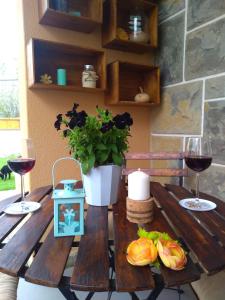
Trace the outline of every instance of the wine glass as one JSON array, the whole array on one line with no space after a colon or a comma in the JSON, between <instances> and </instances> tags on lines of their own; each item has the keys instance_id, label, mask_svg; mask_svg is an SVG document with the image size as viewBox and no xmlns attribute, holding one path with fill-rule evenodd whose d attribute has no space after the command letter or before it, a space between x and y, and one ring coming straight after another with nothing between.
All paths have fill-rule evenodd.
<instances>
[{"instance_id":1,"label":"wine glass","mask_svg":"<svg viewBox=\"0 0 225 300\"><path fill-rule=\"evenodd\" d=\"M21 201L17 203L12 204L7 207L6 212L16 214L16 213L21 214L27 213L35 210L40 207L40 204L38 203L31 202L25 201L24 188L24 175L32 170L35 164L36 158L35 154L35 150L31 139L22 139L21 142L20 149L21 147L20 156L17 158L13 158L7 161L9 168L14 172L20 175L21 183Z\"/></svg>"},{"instance_id":2,"label":"wine glass","mask_svg":"<svg viewBox=\"0 0 225 300\"><path fill-rule=\"evenodd\" d=\"M200 173L209 168L212 162L212 149L210 139L204 137L204 139L199 137L189 137L187 142L185 154L185 162L188 168L196 172L196 198L189 198L181 200L180 203L183 207L193 210L202 211L207 211L215 208L216 204L210 201L203 199L199 199L199 179Z\"/></svg>"}]
</instances>

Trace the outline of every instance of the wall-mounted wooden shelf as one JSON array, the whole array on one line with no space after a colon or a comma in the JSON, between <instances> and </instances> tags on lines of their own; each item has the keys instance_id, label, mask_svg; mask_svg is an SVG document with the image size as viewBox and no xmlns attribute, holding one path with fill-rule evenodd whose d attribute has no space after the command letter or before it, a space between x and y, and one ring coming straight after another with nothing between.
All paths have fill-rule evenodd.
<instances>
[{"instance_id":1,"label":"wall-mounted wooden shelf","mask_svg":"<svg viewBox=\"0 0 225 300\"><path fill-rule=\"evenodd\" d=\"M96 50L78 47L76 46L59 43L51 42L45 40L35 39L31 39L28 44L27 55L28 77L28 82L29 88L42 89L71 91L94 92L101 92L105 90L106 86L106 74L105 55L103 51ZM93 65L99 77L97 84L97 88L94 89L90 88L82 88L82 74L85 64ZM56 76L58 67L66 69L67 75L67 86L59 86L56 84L57 80ZM40 75L47 74L52 76L53 82L55 84L48 85L40 83Z\"/></svg>"},{"instance_id":2,"label":"wall-mounted wooden shelf","mask_svg":"<svg viewBox=\"0 0 225 300\"><path fill-rule=\"evenodd\" d=\"M103 7L103 14L102 41L103 47L108 48L124 51L139 53L147 52L151 49L157 47L158 41L158 10L157 5L151 3L147 1L141 0L131 0L127 1L111 0L105 0ZM118 38L117 29L122 27L129 35L128 23L130 14L137 6L143 11L147 24L146 29L149 35L149 39L148 43L144 43L136 42L129 40L123 40Z\"/></svg>"},{"instance_id":3,"label":"wall-mounted wooden shelf","mask_svg":"<svg viewBox=\"0 0 225 300\"><path fill-rule=\"evenodd\" d=\"M115 61L107 66L107 70L108 86L106 94L106 104L113 105L121 105L144 106L151 106L155 105L160 104L160 72L158 67L144 65L140 65L126 62ZM140 85L144 90L150 97L150 101L146 103L134 102L135 95L139 93L139 89Z\"/></svg>"},{"instance_id":4,"label":"wall-mounted wooden shelf","mask_svg":"<svg viewBox=\"0 0 225 300\"><path fill-rule=\"evenodd\" d=\"M106 89L98 88L93 88L79 87L71 85L64 86L60 86L56 84L48 84L36 83L32 85L31 84L30 88L35 89L49 90L66 91L84 92L87 93L95 93L104 92L105 90Z\"/></svg>"},{"instance_id":5,"label":"wall-mounted wooden shelf","mask_svg":"<svg viewBox=\"0 0 225 300\"><path fill-rule=\"evenodd\" d=\"M98 25L102 24L102 0L83 0L77 1L71 0L67 0L68 4L68 12L62 12L54 9L54 4L53 0L38 0L39 10L39 23L44 25L48 25L62 28L82 32L89 33L93 31ZM72 11L78 11L82 14L80 16L76 16L72 15Z\"/></svg>"}]
</instances>

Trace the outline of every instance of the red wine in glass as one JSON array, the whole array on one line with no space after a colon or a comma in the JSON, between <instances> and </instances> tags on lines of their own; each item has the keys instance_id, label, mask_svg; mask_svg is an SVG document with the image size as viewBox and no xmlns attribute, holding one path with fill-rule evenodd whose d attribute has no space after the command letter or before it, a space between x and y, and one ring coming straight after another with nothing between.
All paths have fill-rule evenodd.
<instances>
[{"instance_id":1,"label":"red wine in glass","mask_svg":"<svg viewBox=\"0 0 225 300\"><path fill-rule=\"evenodd\" d=\"M212 161L212 157L208 156L199 156L191 155L186 157L185 158L185 162L187 166L187 167L196 172L201 172L205 170L210 166Z\"/></svg>"},{"instance_id":2,"label":"red wine in glass","mask_svg":"<svg viewBox=\"0 0 225 300\"><path fill-rule=\"evenodd\" d=\"M21 179L21 202L12 204L10 205L11 209L15 212L22 213L27 213L35 210L37 206L36 203L25 201L24 192L24 175L32 170L35 164L35 150L31 139L22 139L20 144L21 148L20 153L22 156L8 160L8 165L10 169L14 172L19 174Z\"/></svg>"},{"instance_id":3,"label":"red wine in glass","mask_svg":"<svg viewBox=\"0 0 225 300\"><path fill-rule=\"evenodd\" d=\"M185 162L188 168L196 172L196 198L188 198L180 200L180 205L184 207L189 209L201 211L205 211L213 209L216 207L215 203L204 199L199 199L199 173L209 168L212 162L212 150L210 140L206 137L202 138L198 137L190 137L187 141L186 149L185 154Z\"/></svg>"},{"instance_id":4,"label":"red wine in glass","mask_svg":"<svg viewBox=\"0 0 225 300\"><path fill-rule=\"evenodd\" d=\"M31 158L20 158L16 159L13 159L8 161L8 164L11 170L18 174L23 175L30 171L31 171L35 164L35 159Z\"/></svg>"}]
</instances>

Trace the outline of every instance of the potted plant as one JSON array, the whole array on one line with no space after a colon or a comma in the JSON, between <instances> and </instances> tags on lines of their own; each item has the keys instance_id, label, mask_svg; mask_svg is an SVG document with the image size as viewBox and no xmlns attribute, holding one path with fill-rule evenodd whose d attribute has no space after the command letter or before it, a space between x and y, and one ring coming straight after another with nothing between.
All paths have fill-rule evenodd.
<instances>
[{"instance_id":1,"label":"potted plant","mask_svg":"<svg viewBox=\"0 0 225 300\"><path fill-rule=\"evenodd\" d=\"M78 112L78 104L75 103L72 109L65 114L58 114L54 126L58 130L62 130L62 136L67 139L72 156L80 163L83 176L83 182L86 195L86 200L88 204L99 206L109 205L115 203L117 199L117 194L121 172L121 167L124 161L124 154L128 149L128 138L130 135L130 126L134 123L129 113L118 114L115 116L107 110L96 107L97 116L88 115L85 111Z\"/></svg>"}]
</instances>

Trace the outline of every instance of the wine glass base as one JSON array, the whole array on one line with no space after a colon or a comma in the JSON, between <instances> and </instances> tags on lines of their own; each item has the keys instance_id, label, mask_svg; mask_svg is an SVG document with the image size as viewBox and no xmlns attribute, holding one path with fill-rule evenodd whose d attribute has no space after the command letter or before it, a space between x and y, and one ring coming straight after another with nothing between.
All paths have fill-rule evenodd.
<instances>
[{"instance_id":1,"label":"wine glass base","mask_svg":"<svg viewBox=\"0 0 225 300\"><path fill-rule=\"evenodd\" d=\"M179 204L183 207L190 210L197 211L209 211L215 209L217 205L213 202L205 199L200 199L196 200L196 198L187 198L179 201Z\"/></svg>"},{"instance_id":2,"label":"wine glass base","mask_svg":"<svg viewBox=\"0 0 225 300\"><path fill-rule=\"evenodd\" d=\"M33 212L37 210L41 207L41 204L36 202L33 202L26 201L22 202L19 202L8 205L4 211L5 213L13 215L20 215L27 214Z\"/></svg>"}]
</instances>

